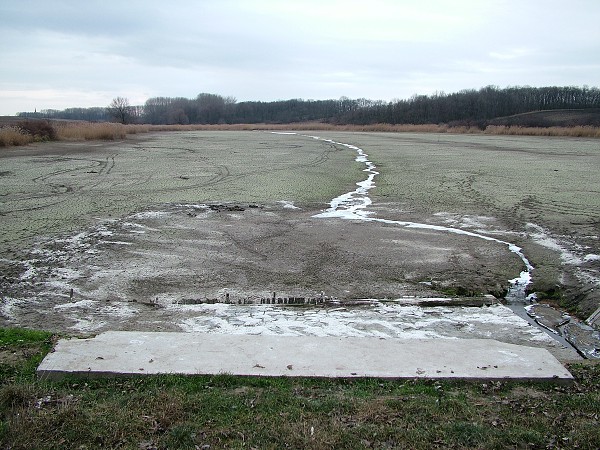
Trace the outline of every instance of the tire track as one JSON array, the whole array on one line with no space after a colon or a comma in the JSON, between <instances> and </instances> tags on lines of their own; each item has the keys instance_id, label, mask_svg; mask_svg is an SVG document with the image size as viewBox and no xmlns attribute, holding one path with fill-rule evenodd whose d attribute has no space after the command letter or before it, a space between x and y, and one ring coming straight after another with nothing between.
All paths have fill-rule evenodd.
<instances>
[{"instance_id":1,"label":"tire track","mask_svg":"<svg viewBox=\"0 0 600 450\"><path fill-rule=\"evenodd\" d=\"M227 165L218 165L219 173L205 182L183 187L164 188L157 191L161 192L184 191L197 189L198 188L215 186L224 182L231 181L235 182L254 175L260 174L264 174L265 170L264 168L253 170L238 174L232 175ZM292 168L299 168L315 167L326 163L329 159L329 154L334 152L341 151L333 144L329 144L326 149L309 162L292 165L287 165L281 168L275 167L269 168L269 173L275 173L281 171L288 171ZM296 146L300 148L303 146Z\"/></svg>"}]
</instances>

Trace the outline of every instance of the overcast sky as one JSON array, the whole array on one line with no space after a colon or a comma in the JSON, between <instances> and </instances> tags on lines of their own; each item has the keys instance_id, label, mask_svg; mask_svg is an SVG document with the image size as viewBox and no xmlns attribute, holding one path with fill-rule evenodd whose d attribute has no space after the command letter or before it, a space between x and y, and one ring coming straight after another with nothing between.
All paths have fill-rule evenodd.
<instances>
[{"instance_id":1,"label":"overcast sky","mask_svg":"<svg viewBox=\"0 0 600 450\"><path fill-rule=\"evenodd\" d=\"M487 86L600 86L600 0L250 0L144 1L130 0L0 0L0 115L11 115L21 111L107 105L115 96L126 96L132 104L142 104L149 98L159 96L195 98L201 92L233 96L239 101L250 100L360 98L388 100L408 98L414 94L446 93Z\"/></svg>"}]
</instances>

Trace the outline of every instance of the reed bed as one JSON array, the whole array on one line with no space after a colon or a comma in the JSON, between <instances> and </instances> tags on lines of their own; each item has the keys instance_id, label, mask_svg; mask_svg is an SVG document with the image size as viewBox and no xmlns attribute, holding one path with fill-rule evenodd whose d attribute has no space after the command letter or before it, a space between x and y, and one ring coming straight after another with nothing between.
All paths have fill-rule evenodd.
<instances>
[{"instance_id":1,"label":"reed bed","mask_svg":"<svg viewBox=\"0 0 600 450\"><path fill-rule=\"evenodd\" d=\"M363 125L343 125L318 122L309 122L285 124L226 124L204 125L199 124L185 125L170 125L124 124L107 122L101 123L55 121L50 124L55 131L54 139L68 141L109 140L117 140L124 139L129 135L144 133L182 131L241 131L262 130L285 131L339 131L362 132L417 133L443 133L532 136L550 136L600 138L600 127L588 126L558 127L544 127L499 126L489 125L483 130L477 127L465 126L450 126L446 124L387 124L383 123ZM21 146L39 140L26 129L17 125L8 125L0 128L0 147Z\"/></svg>"},{"instance_id":2,"label":"reed bed","mask_svg":"<svg viewBox=\"0 0 600 450\"><path fill-rule=\"evenodd\" d=\"M228 124L206 125L149 125L147 132L180 131L241 131L262 130L285 131L339 131L362 132L419 133L485 134L492 135L546 136L579 137L587 137L596 138L600 137L600 127L586 126L560 127L550 127L544 128L538 127L502 126L488 126L483 130L474 126L450 126L446 124L386 124L382 123L365 125L342 125L317 122L306 122L302 123L282 124Z\"/></svg>"},{"instance_id":3,"label":"reed bed","mask_svg":"<svg viewBox=\"0 0 600 450\"><path fill-rule=\"evenodd\" d=\"M0 147L19 146L26 145L33 142L33 136L24 132L19 128L15 126L5 126L0 128Z\"/></svg>"},{"instance_id":4,"label":"reed bed","mask_svg":"<svg viewBox=\"0 0 600 450\"><path fill-rule=\"evenodd\" d=\"M501 135L541 136L581 137L596 138L600 138L600 127L586 126L560 127L531 127L509 126L496 126L490 125L484 130L484 134Z\"/></svg>"},{"instance_id":5,"label":"reed bed","mask_svg":"<svg viewBox=\"0 0 600 450\"><path fill-rule=\"evenodd\" d=\"M78 141L93 140L116 140L126 138L127 134L132 134L133 130L128 131L127 126L122 124L114 123L97 123L75 122L58 122L54 124L58 140Z\"/></svg>"}]
</instances>

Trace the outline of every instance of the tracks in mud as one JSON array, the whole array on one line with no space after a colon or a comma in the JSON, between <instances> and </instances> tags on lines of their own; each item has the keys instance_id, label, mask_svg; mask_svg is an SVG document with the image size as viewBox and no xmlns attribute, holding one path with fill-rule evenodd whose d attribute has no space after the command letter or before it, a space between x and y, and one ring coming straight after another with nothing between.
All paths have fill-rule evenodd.
<instances>
[{"instance_id":1,"label":"tracks in mud","mask_svg":"<svg viewBox=\"0 0 600 450\"><path fill-rule=\"evenodd\" d=\"M250 176L250 174L259 174L267 170L274 172L275 177L279 176L279 171L284 169L276 164L271 167L263 167L262 170L253 165L250 168L250 172L244 172L245 167L241 167L231 166L233 170L231 170L228 162L224 161L223 165L212 165L211 168L218 167L218 173L213 173L210 179L204 179L202 186L212 186L226 183L229 181L239 180ZM103 159L96 158L94 164L98 163L98 165L93 166L91 170L96 170L99 172L90 174L89 178L97 181L101 178L117 176L116 182L132 183L137 182L142 183L149 182L155 174L146 174L145 177L138 177L138 182L131 178L127 181L124 179L119 180L120 172L126 172L120 164L124 161L120 159L120 154L115 153ZM319 154L311 154L310 161L305 157L301 164L297 164L293 167L300 168L318 166L326 163L332 152L347 152L348 147L343 147L339 144L332 142L326 142L322 141L323 147L317 146L319 150ZM227 235L228 231L234 228L225 229L223 235L235 245L232 246L238 248L245 253L259 259L264 262L265 260L264 256L266 253L259 248L256 252L256 246L251 245L253 240L242 237L241 239L233 234ZM126 239L118 238L109 238L103 243L101 248L107 249L111 248L112 255L119 255L127 249L133 248L132 245L125 246ZM157 191L166 192L176 192L196 189L201 184L195 183L193 179L186 180L183 176L181 181L177 180L179 187L169 187L159 186ZM387 221L384 219L378 219L374 217L367 217L368 214L358 220L366 222L368 220L379 223L392 225L398 227L418 228L419 224L415 222ZM299 257L304 260L308 260L309 264L314 266L314 275L319 276L318 269L323 263L317 260L313 261L306 257L306 253L294 253L292 257ZM120 277L124 273L132 270L132 266L124 262L122 270L119 274L115 273L115 277ZM164 228L160 230L166 240L172 237L171 228L168 229ZM431 231L442 231L450 234L449 227L441 227L438 229L432 228ZM190 253L182 251L182 259L189 257L193 258ZM181 222L171 222L172 229L174 230L176 226L180 226ZM72 305L74 311L77 307L83 309L84 304ZM356 197L346 199L351 202L356 200L361 201ZM321 245L317 250L317 252L328 248ZM185 247L188 241L182 239L182 246ZM177 156L179 161L183 161L184 157L181 155ZM252 163L256 163L261 156L259 154ZM314 234L310 236L317 236L321 244L322 241L318 234ZM271 239L274 237L265 232L266 237ZM176 173L173 177L177 178L182 174ZM284 239L280 239L280 243L287 244ZM498 252L502 253L504 249L498 248ZM364 230L368 230L368 227L361 225ZM356 238L361 238L360 234L356 233ZM363 264L363 268L369 269L366 264ZM303 217L308 217L306 210ZM294 278L289 283L298 281ZM364 211L368 212L370 208L365 208ZM143 276L143 271L140 270L139 274ZM232 222L230 226L238 226ZM358 186L363 189L367 186ZM342 155L344 160L348 157ZM188 173L182 172L186 177ZM142 151L139 156L144 156ZM138 286L143 286L143 281ZM510 254L506 257L510 260ZM161 280L158 276L157 281ZM61 195L70 195L66 193ZM298 272L303 276L305 274ZM240 260L231 260L234 261L242 261ZM335 244L335 236L333 241ZM140 262L136 260L136 264ZM229 264L229 261L224 261ZM325 224L324 227L329 225ZM130 243L135 241L131 240ZM85 186L91 186L90 184ZM83 189L89 189L86 187ZM389 228L393 228L391 225ZM360 162L365 163L365 161Z\"/></svg>"}]
</instances>

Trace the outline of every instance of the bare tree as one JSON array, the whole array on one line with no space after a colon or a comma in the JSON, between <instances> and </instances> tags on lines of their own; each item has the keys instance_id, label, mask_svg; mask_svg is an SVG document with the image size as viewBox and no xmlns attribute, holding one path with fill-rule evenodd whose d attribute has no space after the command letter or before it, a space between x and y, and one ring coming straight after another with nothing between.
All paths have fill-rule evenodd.
<instances>
[{"instance_id":1,"label":"bare tree","mask_svg":"<svg viewBox=\"0 0 600 450\"><path fill-rule=\"evenodd\" d=\"M125 124L129 122L131 117L131 107L127 98L121 97L115 97L107 108L109 115L119 122Z\"/></svg>"}]
</instances>

